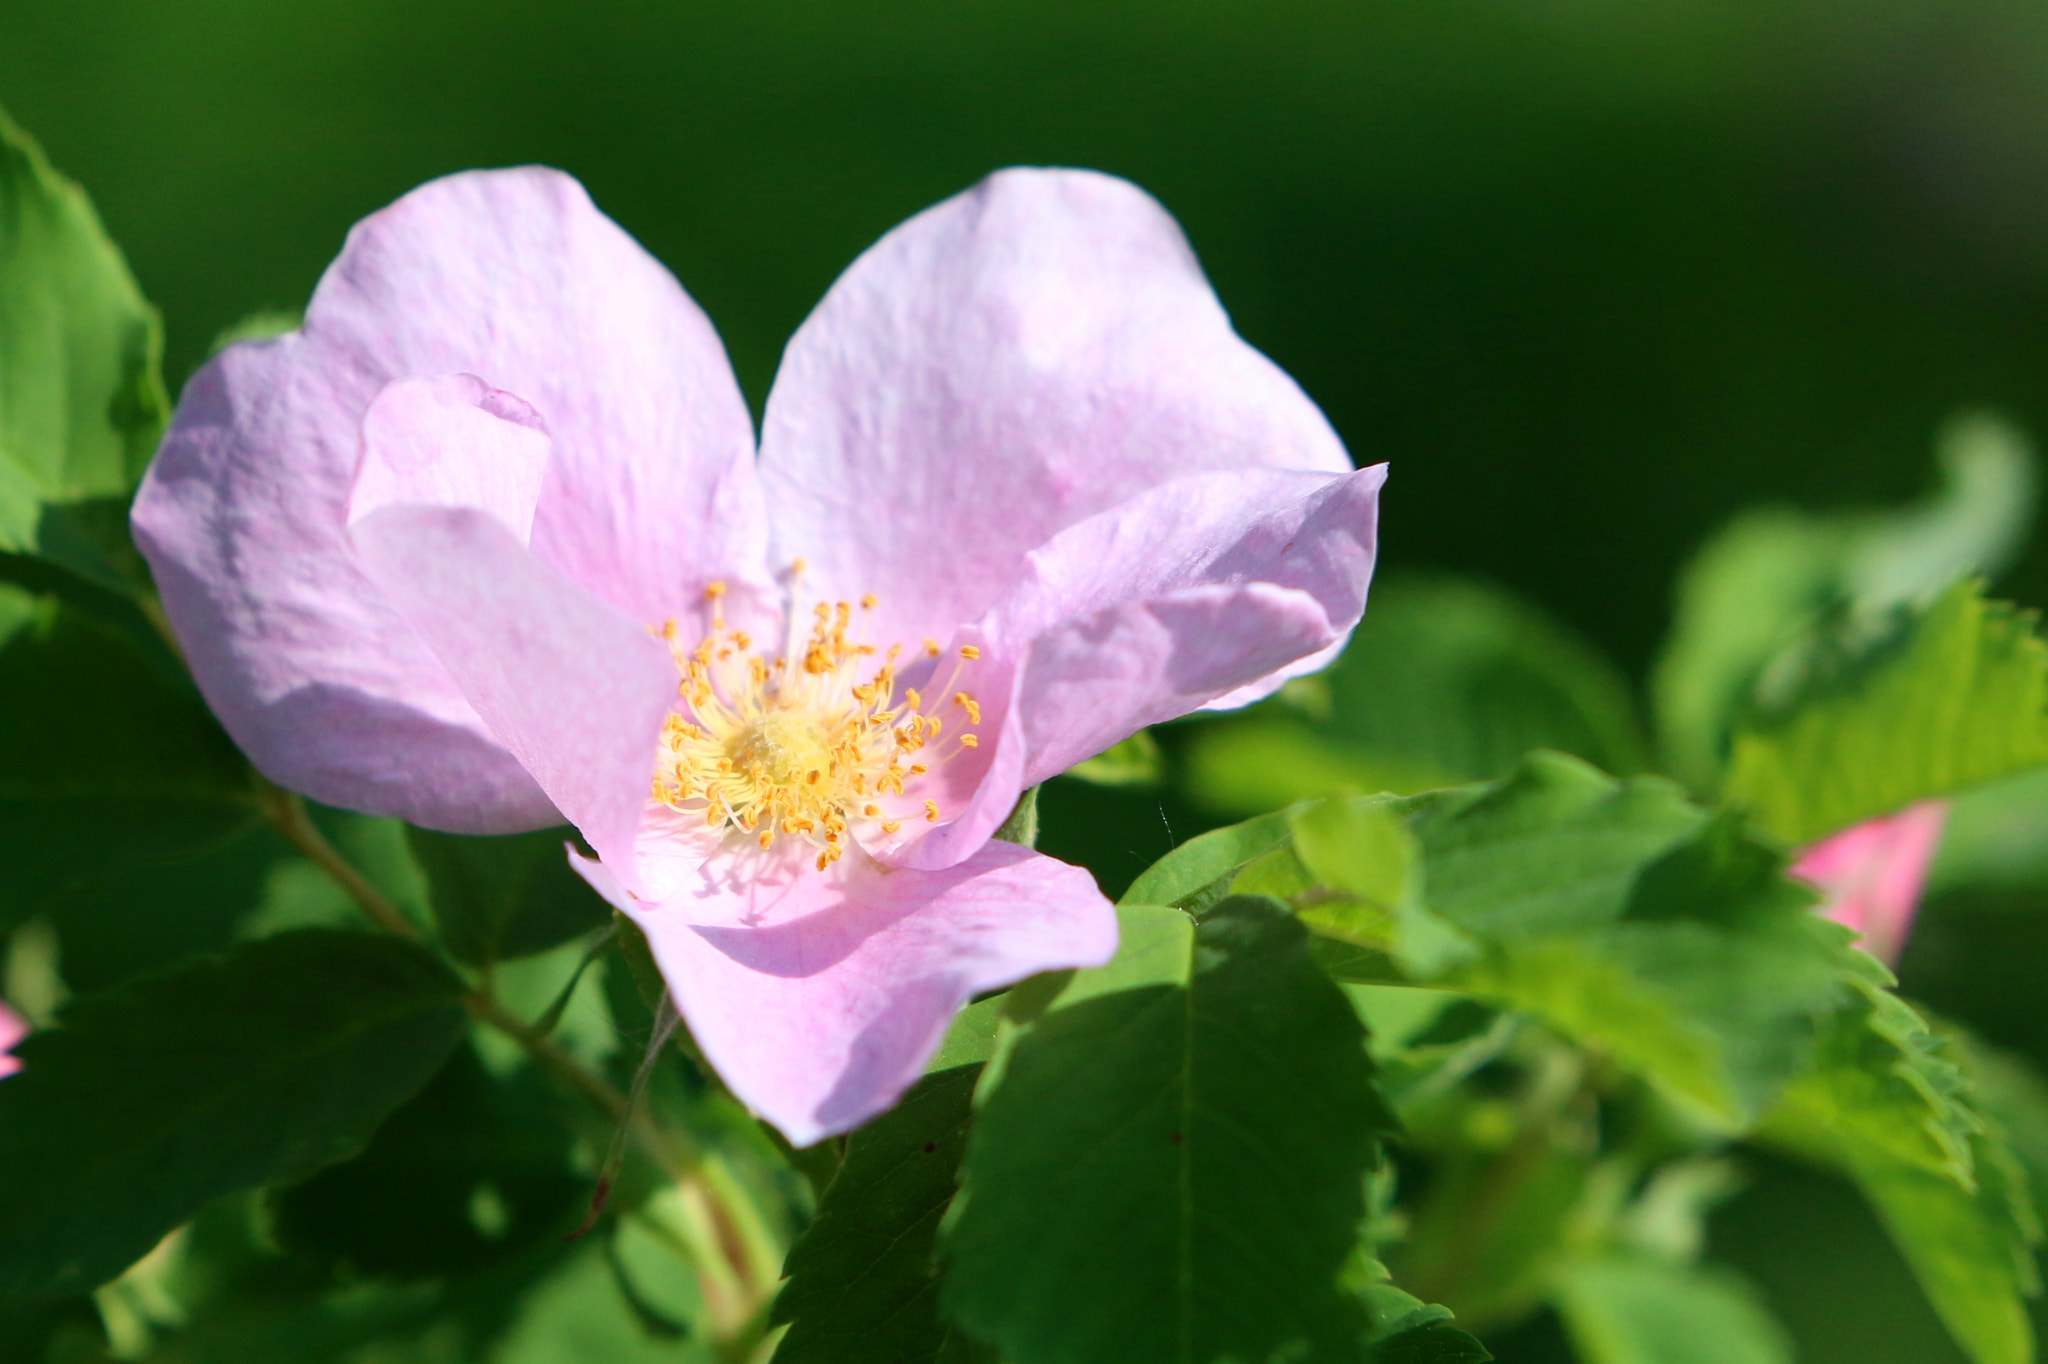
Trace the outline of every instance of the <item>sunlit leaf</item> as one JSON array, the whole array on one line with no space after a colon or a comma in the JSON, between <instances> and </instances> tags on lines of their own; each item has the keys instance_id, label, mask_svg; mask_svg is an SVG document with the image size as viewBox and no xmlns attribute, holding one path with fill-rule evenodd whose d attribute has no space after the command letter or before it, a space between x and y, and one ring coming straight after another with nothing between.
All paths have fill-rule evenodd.
<instances>
[{"instance_id":1,"label":"sunlit leaf","mask_svg":"<svg viewBox=\"0 0 2048 1364\"><path fill-rule=\"evenodd\" d=\"M1581 1258L1562 1273L1554 1298L1582 1364L1791 1364L1793 1353L1789 1340L1750 1286L1726 1272L1671 1263L1647 1255L1610 1252Z\"/></svg>"},{"instance_id":2,"label":"sunlit leaf","mask_svg":"<svg viewBox=\"0 0 2048 1364\"><path fill-rule=\"evenodd\" d=\"M1375 1090L1356 1014L1309 959L1303 929L1272 902L1244 897L1217 904L1179 956L1179 981L1092 993L1059 1002L1020 1038L976 1119L965 1160L963 1204L945 1239L944 1310L1012 1361L1267 1358L1291 1346L1305 1359L1353 1357L1365 1325L1362 1310L1338 1291L1336 1277L1357 1243L1364 1176L1376 1161L1376 1135L1391 1122Z\"/></svg>"},{"instance_id":3,"label":"sunlit leaf","mask_svg":"<svg viewBox=\"0 0 2048 1364\"><path fill-rule=\"evenodd\" d=\"M1848 1173L1864 1193L1955 1340L1977 1364L2025 1364L2033 1358L2032 1330L2022 1300L2037 1288L2032 1248L2040 1234L2022 1166L1978 1112L1967 1077L1950 1061L1943 1043L1908 1006L1884 989L1885 978L1874 963L1857 981L1859 1004L1839 1014L1825 1036L1816 1070L1790 1087L1764 1128L1771 1140Z\"/></svg>"},{"instance_id":4,"label":"sunlit leaf","mask_svg":"<svg viewBox=\"0 0 2048 1364\"><path fill-rule=\"evenodd\" d=\"M1713 790L1736 724L1767 670L1831 612L1866 621L1931 597L1964 574L1994 574L2014 557L2030 526L2037 482L2031 449L2014 427L1986 413L1965 413L1944 426L1935 446L1944 486L1924 502L1896 511L1809 515L1782 508L1755 510L1737 519L1703 547L1680 579L1673 630L1652 674L1652 694L1666 766L1699 791Z\"/></svg>"},{"instance_id":5,"label":"sunlit leaf","mask_svg":"<svg viewBox=\"0 0 2048 1364\"><path fill-rule=\"evenodd\" d=\"M155 447L170 409L160 374L161 328L81 188L55 173L31 138L0 113L0 549L41 553L94 580L125 589L137 583L124 554L126 498Z\"/></svg>"},{"instance_id":6,"label":"sunlit leaf","mask_svg":"<svg viewBox=\"0 0 2048 1364\"><path fill-rule=\"evenodd\" d=\"M1759 715L1737 734L1723 798L1750 812L1764 828L1793 845L1802 844L1927 797L1942 795L2048 763L2048 647L2035 632L2033 614L1983 599L1975 582L1963 581L1947 590L1897 638L1844 665L1837 676L1817 680L1778 715Z\"/></svg>"}]
</instances>

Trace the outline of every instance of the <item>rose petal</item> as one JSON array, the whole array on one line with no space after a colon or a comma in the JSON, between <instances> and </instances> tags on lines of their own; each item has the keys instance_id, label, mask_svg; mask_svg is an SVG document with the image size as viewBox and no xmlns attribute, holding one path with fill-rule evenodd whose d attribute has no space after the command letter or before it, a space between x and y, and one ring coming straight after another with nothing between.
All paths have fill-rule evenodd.
<instances>
[{"instance_id":1,"label":"rose petal","mask_svg":"<svg viewBox=\"0 0 2048 1364\"><path fill-rule=\"evenodd\" d=\"M1236 336L1177 226L1157 203L1129 183L1089 171L1008 170L896 227L848 269L791 341L766 406L760 468L774 512L777 560L805 556L814 586L828 598L878 594L882 642L942 639L991 605L1021 569L1025 555L1058 531L1171 477L1209 470L1268 466L1342 473L1351 463L1321 413L1283 372Z\"/></svg>"},{"instance_id":2,"label":"rose petal","mask_svg":"<svg viewBox=\"0 0 2048 1364\"><path fill-rule=\"evenodd\" d=\"M540 415L518 396L494 389L470 374L401 380L386 387L373 402L363 421L363 451L350 494L346 520L351 524L383 506L405 503L472 507L488 512L508 528L522 546L528 543L552 444Z\"/></svg>"},{"instance_id":3,"label":"rose petal","mask_svg":"<svg viewBox=\"0 0 2048 1364\"><path fill-rule=\"evenodd\" d=\"M403 604L409 623L457 682L498 743L517 758L557 807L601 855L627 867L648 796L658 736L676 690L676 670L665 646L634 622L522 548L498 519L477 510L401 505L375 511L354 524L349 535L364 571Z\"/></svg>"},{"instance_id":4,"label":"rose petal","mask_svg":"<svg viewBox=\"0 0 2048 1364\"><path fill-rule=\"evenodd\" d=\"M1063 532L1029 555L1022 578L988 614L998 654L1024 658L1017 702L1027 754L1022 780L1026 786L1044 780L1139 729L1225 699L1266 690L1338 646L1363 613L1376 551L1377 501L1386 466L1336 476L1266 470L1197 475L1168 482Z\"/></svg>"},{"instance_id":5,"label":"rose petal","mask_svg":"<svg viewBox=\"0 0 2048 1364\"><path fill-rule=\"evenodd\" d=\"M133 510L135 532L205 696L244 750L272 780L327 802L463 832L504 832L556 821L550 802L490 736L451 678L353 562L342 539L365 415L387 384L410 377L466 373L522 396L543 418L554 442L532 536L533 551L639 622L694 614L708 579L738 579L731 610L759 576L765 526L752 471L750 420L714 332L671 276L558 171L528 169L459 174L424 186L358 225L316 291L300 333L226 349L193 379Z\"/></svg>"},{"instance_id":6,"label":"rose petal","mask_svg":"<svg viewBox=\"0 0 2048 1364\"><path fill-rule=\"evenodd\" d=\"M1949 809L1945 801L1935 800L1914 804L1894 815L1868 820L1805 848L1789 871L1816 886L1824 896L1818 912L1862 934L1866 949L1888 964L1895 963L1906 942Z\"/></svg>"},{"instance_id":7,"label":"rose petal","mask_svg":"<svg viewBox=\"0 0 2048 1364\"><path fill-rule=\"evenodd\" d=\"M627 896L602 867L574 858L594 886L641 927L692 1035L732 1092L800 1147L853 1128L890 1106L922 1072L959 1008L975 995L1044 971L1103 964L1116 952L1115 913L1086 872L1009 844L989 843L970 860L943 872L886 869L855 854L822 875L801 869L777 884L756 884L744 893L650 904Z\"/></svg>"},{"instance_id":8,"label":"rose petal","mask_svg":"<svg viewBox=\"0 0 2048 1364\"><path fill-rule=\"evenodd\" d=\"M0 1079L21 1071L22 1065L21 1060L8 1054L14 1046L24 1039L30 1031L26 1021L8 1007L4 1002L0 1002Z\"/></svg>"}]
</instances>

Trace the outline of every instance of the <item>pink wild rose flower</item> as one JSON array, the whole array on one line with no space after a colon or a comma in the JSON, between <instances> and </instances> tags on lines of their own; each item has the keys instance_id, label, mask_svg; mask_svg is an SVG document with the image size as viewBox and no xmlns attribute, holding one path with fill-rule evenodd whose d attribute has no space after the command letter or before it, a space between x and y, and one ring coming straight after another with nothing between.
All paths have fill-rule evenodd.
<instances>
[{"instance_id":1,"label":"pink wild rose flower","mask_svg":"<svg viewBox=\"0 0 2048 1364\"><path fill-rule=\"evenodd\" d=\"M1896 814L1872 819L1830 836L1802 850L1790 873L1814 885L1824 896L1818 910L1827 917L1862 934L1864 948L1889 965L1896 963L1908 935L1947 816L1947 802L1931 799L1912 805Z\"/></svg>"},{"instance_id":2,"label":"pink wild rose flower","mask_svg":"<svg viewBox=\"0 0 2048 1364\"><path fill-rule=\"evenodd\" d=\"M528 168L454 175L418 189L355 227L294 334L227 348L194 377L136 502L132 523L205 696L269 778L324 802L454 832L498 834L572 822L598 855L581 873L644 930L688 1027L733 1092L800 1145L849 1129L888 1106L915 1079L965 1000L1037 972L1104 963L1116 947L1115 915L1087 872L992 837L1023 791L1150 724L1254 700L1332 658L1365 608L1383 467L1357 471L1318 410L1283 372L1236 336L1172 218L1131 184L1087 171L1008 170L900 225L852 264L788 344L757 439L714 330L674 278L557 171Z\"/></svg>"},{"instance_id":3,"label":"pink wild rose flower","mask_svg":"<svg viewBox=\"0 0 2048 1364\"><path fill-rule=\"evenodd\" d=\"M23 1062L10 1054L13 1048L27 1036L30 1030L25 1020L4 1003L0 1001L0 1079L20 1072Z\"/></svg>"}]
</instances>

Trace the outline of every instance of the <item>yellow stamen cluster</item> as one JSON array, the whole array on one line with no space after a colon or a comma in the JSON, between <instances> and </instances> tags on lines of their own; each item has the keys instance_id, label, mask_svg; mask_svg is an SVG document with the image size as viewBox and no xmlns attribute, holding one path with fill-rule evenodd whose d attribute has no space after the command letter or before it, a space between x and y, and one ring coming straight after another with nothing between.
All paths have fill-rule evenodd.
<instances>
[{"instance_id":1,"label":"yellow stamen cluster","mask_svg":"<svg viewBox=\"0 0 2048 1364\"><path fill-rule=\"evenodd\" d=\"M769 850L782 835L800 838L818 849L815 865L821 871L843 856L850 839L861 833L895 835L907 813L935 823L942 817L937 801L905 792L936 763L978 744L981 706L968 691L953 689L949 698L967 717L955 747L937 745L946 727L916 688L905 688L898 699L900 645L881 651L860 639L853 602L819 603L812 608L809 634L770 659L745 632L728 629L723 615L724 583L711 583L705 591L713 619L707 636L693 649L683 649L673 619L661 628L680 671L680 709L666 720L653 785L654 799ZM931 685L934 696L945 696L980 650L964 645L950 679ZM857 603L862 617L879 603L871 594ZM925 654L935 660L942 651L927 640Z\"/></svg>"}]
</instances>

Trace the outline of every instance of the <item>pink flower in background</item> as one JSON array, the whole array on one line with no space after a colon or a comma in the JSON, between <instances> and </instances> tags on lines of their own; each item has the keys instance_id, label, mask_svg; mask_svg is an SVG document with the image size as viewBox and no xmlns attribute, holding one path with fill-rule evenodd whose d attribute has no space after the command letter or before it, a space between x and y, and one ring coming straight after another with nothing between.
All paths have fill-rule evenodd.
<instances>
[{"instance_id":1,"label":"pink flower in background","mask_svg":"<svg viewBox=\"0 0 2048 1364\"><path fill-rule=\"evenodd\" d=\"M1172 218L1129 183L1083 171L1009 170L899 226L852 265L788 344L757 441L714 331L674 279L558 172L525 169L457 175L423 187L355 227L293 335L227 349L194 378L134 508L133 525L203 692L268 777L323 801L456 832L497 833L573 822L599 856L583 873L644 930L694 1037L734 1092L800 1145L859 1124L914 1081L965 999L1041 971L1098 964L1114 954L1115 916L1086 872L991 837L1025 789L1159 720L1254 700L1330 659L1365 608L1383 467L1356 472L1319 411L1282 372L1236 337Z\"/></svg>"},{"instance_id":2,"label":"pink flower in background","mask_svg":"<svg viewBox=\"0 0 2048 1364\"><path fill-rule=\"evenodd\" d=\"M9 1008L4 1002L0 1002L0 1079L20 1072L23 1062L10 1054L13 1048L27 1036L30 1030L25 1020Z\"/></svg>"},{"instance_id":3,"label":"pink flower in background","mask_svg":"<svg viewBox=\"0 0 2048 1364\"><path fill-rule=\"evenodd\" d=\"M1865 948L1888 965L1896 963L1910 929L1947 814L1947 802L1933 799L1912 805L1896 814L1866 821L1805 848L1790 869L1792 874L1813 884L1824 894L1819 913L1862 934Z\"/></svg>"}]
</instances>

